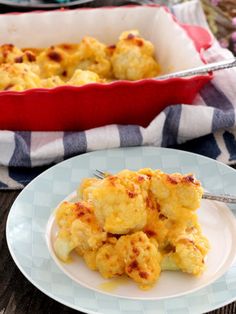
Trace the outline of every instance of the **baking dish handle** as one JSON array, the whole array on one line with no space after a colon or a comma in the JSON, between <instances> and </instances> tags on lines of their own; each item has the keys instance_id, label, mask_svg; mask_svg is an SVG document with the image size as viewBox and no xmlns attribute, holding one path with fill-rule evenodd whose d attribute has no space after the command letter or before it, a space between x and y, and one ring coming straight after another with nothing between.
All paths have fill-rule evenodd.
<instances>
[{"instance_id":1,"label":"baking dish handle","mask_svg":"<svg viewBox=\"0 0 236 314\"><path fill-rule=\"evenodd\" d=\"M200 52L203 48L205 50L212 46L213 41L213 37L208 30L202 27L198 26L185 24L181 24L182 27L184 28L188 35L193 41L197 50Z\"/></svg>"}]
</instances>

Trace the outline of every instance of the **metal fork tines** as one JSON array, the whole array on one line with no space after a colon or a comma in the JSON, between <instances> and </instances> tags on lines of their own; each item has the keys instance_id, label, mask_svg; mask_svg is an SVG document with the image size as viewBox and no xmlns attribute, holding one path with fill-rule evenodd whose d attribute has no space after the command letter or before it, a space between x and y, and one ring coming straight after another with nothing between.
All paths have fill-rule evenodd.
<instances>
[{"instance_id":1,"label":"metal fork tines","mask_svg":"<svg viewBox=\"0 0 236 314\"><path fill-rule=\"evenodd\" d=\"M219 202L230 203L236 204L236 197L235 195L223 194L217 194L206 192L204 192L202 197L203 199L219 201ZM95 176L100 179L102 179L106 177L109 173L96 169L94 172L94 176Z\"/></svg>"},{"instance_id":2,"label":"metal fork tines","mask_svg":"<svg viewBox=\"0 0 236 314\"><path fill-rule=\"evenodd\" d=\"M94 172L94 176L100 179L106 178L104 177L106 176L105 172L104 172L100 170L96 169Z\"/></svg>"}]
</instances>

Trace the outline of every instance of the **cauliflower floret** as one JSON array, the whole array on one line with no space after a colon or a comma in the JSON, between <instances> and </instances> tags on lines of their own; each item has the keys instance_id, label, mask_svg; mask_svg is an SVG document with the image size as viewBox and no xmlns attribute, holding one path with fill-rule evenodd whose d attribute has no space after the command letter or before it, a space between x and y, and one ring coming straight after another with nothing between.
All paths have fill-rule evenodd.
<instances>
[{"instance_id":1,"label":"cauliflower floret","mask_svg":"<svg viewBox=\"0 0 236 314\"><path fill-rule=\"evenodd\" d=\"M116 175L107 177L102 180L99 180L90 186L83 192L84 200L92 203L95 209L95 214L101 226L106 231L115 234L125 234L132 231L140 230L145 226L147 213L146 214L145 198L145 194L137 183L128 176L127 177L127 172L121 172ZM133 173L133 176L137 178L137 174Z\"/></svg>"},{"instance_id":2,"label":"cauliflower floret","mask_svg":"<svg viewBox=\"0 0 236 314\"><path fill-rule=\"evenodd\" d=\"M68 78L67 68L68 60L68 56L66 52L62 49L58 47L54 46L49 47L51 48L47 48L42 51L37 57L37 64L39 65L40 69L41 78L49 78L53 76L58 76L62 79L64 79Z\"/></svg>"},{"instance_id":3,"label":"cauliflower floret","mask_svg":"<svg viewBox=\"0 0 236 314\"><path fill-rule=\"evenodd\" d=\"M14 63L32 63L36 61L36 55L34 51L32 50L26 49L22 49L22 50L11 44L6 44L1 46L0 47L0 64L5 63L11 64Z\"/></svg>"},{"instance_id":4,"label":"cauliflower floret","mask_svg":"<svg viewBox=\"0 0 236 314\"><path fill-rule=\"evenodd\" d=\"M193 275L200 275L203 271L205 268L204 260L202 255L199 249L192 243L187 239L183 239L176 244L176 251L173 255L174 261L175 261L177 266L184 272L186 272Z\"/></svg>"},{"instance_id":5,"label":"cauliflower floret","mask_svg":"<svg viewBox=\"0 0 236 314\"><path fill-rule=\"evenodd\" d=\"M80 252L80 255L83 256L85 251L90 250L95 250L99 248L103 243L106 239L106 233L104 232L97 226L97 228L93 229L90 223L91 222L84 222L78 219L73 222L73 223L71 227L71 239L73 243L75 243L76 249L77 247L77 252Z\"/></svg>"},{"instance_id":6,"label":"cauliflower floret","mask_svg":"<svg viewBox=\"0 0 236 314\"><path fill-rule=\"evenodd\" d=\"M124 273L138 283L141 288L146 289L150 288L155 283L159 276L161 268L160 267L161 256L158 250L158 244L154 240L150 240L142 231L131 234L133 235L127 235L121 236L118 240L112 241L114 243L108 243L102 246L98 251L96 258L96 267L103 277L110 278L124 274Z\"/></svg>"},{"instance_id":7,"label":"cauliflower floret","mask_svg":"<svg viewBox=\"0 0 236 314\"><path fill-rule=\"evenodd\" d=\"M171 255L174 262L176 263L177 267L183 271L193 275L200 275L204 271L205 267L205 257L210 248L209 243L207 239L202 235L200 227L198 223L192 226L187 228L182 232L177 229L173 229L169 234L169 239L171 244L172 250Z\"/></svg>"},{"instance_id":8,"label":"cauliflower floret","mask_svg":"<svg viewBox=\"0 0 236 314\"><path fill-rule=\"evenodd\" d=\"M40 87L45 88L53 88L59 86L61 86L65 84L63 80L58 76L52 76L52 77L44 79L42 79L40 83Z\"/></svg>"},{"instance_id":9,"label":"cauliflower floret","mask_svg":"<svg viewBox=\"0 0 236 314\"><path fill-rule=\"evenodd\" d=\"M40 72L36 64L32 66L28 64L19 63L5 64L4 63L0 65L0 90L13 90L20 91L25 90L31 88L35 88L39 86L40 82L40 78L36 72Z\"/></svg>"},{"instance_id":10,"label":"cauliflower floret","mask_svg":"<svg viewBox=\"0 0 236 314\"><path fill-rule=\"evenodd\" d=\"M70 80L69 81L68 80L66 85L72 85L79 86L90 83L97 83L102 82L98 75L94 72L90 71L88 71L77 69L74 73Z\"/></svg>"},{"instance_id":11,"label":"cauliflower floret","mask_svg":"<svg viewBox=\"0 0 236 314\"><path fill-rule=\"evenodd\" d=\"M56 222L60 228L56 239L54 243L54 248L57 255L61 260L65 261L69 261L69 256L71 251L76 248L77 253L83 256L86 251L91 250L97 250L103 243L106 239L106 233L102 231L102 230L98 224L95 216L93 207L91 205L84 202L73 203L65 202L61 204L56 213Z\"/></svg>"},{"instance_id":12,"label":"cauliflower floret","mask_svg":"<svg viewBox=\"0 0 236 314\"><path fill-rule=\"evenodd\" d=\"M118 254L115 244L108 244L110 243L103 245L98 251L97 255L96 256L96 266L98 270L104 278L110 278L121 275L124 273L125 267L123 256Z\"/></svg>"},{"instance_id":13,"label":"cauliflower floret","mask_svg":"<svg viewBox=\"0 0 236 314\"><path fill-rule=\"evenodd\" d=\"M130 277L136 282L138 283L141 288L145 289L149 288L156 282L159 277L161 269L160 264L161 260L161 256L158 250L158 246L156 242L152 241L148 238L144 232L140 231L130 235L126 235L121 237L117 242L116 247L119 256L122 256L125 263L125 273Z\"/></svg>"},{"instance_id":14,"label":"cauliflower floret","mask_svg":"<svg viewBox=\"0 0 236 314\"><path fill-rule=\"evenodd\" d=\"M135 30L126 32L122 33L117 43L112 55L111 60L114 74L115 78L119 79L132 80L137 80L145 78L157 76L160 72L160 68L158 64L154 58L154 48L150 41L145 40L139 36L139 32Z\"/></svg>"},{"instance_id":15,"label":"cauliflower floret","mask_svg":"<svg viewBox=\"0 0 236 314\"><path fill-rule=\"evenodd\" d=\"M77 193L78 197L84 200L88 200L89 196L88 194L90 189L87 189L90 187L97 184L97 183L101 180L95 177L93 178L84 178L79 186L77 190Z\"/></svg>"},{"instance_id":16,"label":"cauliflower floret","mask_svg":"<svg viewBox=\"0 0 236 314\"><path fill-rule=\"evenodd\" d=\"M106 47L107 46L92 37L87 36L83 38L83 39L79 45L78 53L74 55L74 62L77 68L94 72L98 74L102 78L108 78L112 76L111 68L111 64Z\"/></svg>"},{"instance_id":17,"label":"cauliflower floret","mask_svg":"<svg viewBox=\"0 0 236 314\"><path fill-rule=\"evenodd\" d=\"M195 211L200 207L200 203L202 196L203 190L200 184L200 182L195 179L192 174L182 175L178 173L172 174L166 174L158 170L157 170L151 180L151 191L160 205L161 211L166 217L172 220L177 220L182 222L186 225L192 221L196 221L196 216Z\"/></svg>"},{"instance_id":18,"label":"cauliflower floret","mask_svg":"<svg viewBox=\"0 0 236 314\"><path fill-rule=\"evenodd\" d=\"M20 49L15 46L11 44L5 44L1 46L0 47L0 64L3 63L18 63L19 58L21 58L23 54L23 53Z\"/></svg>"},{"instance_id":19,"label":"cauliflower floret","mask_svg":"<svg viewBox=\"0 0 236 314\"><path fill-rule=\"evenodd\" d=\"M58 258L64 262L66 262L70 261L70 256L69 256L71 252L76 246L71 240L70 242L70 234L66 232L60 232L53 245L54 249L55 252Z\"/></svg>"},{"instance_id":20,"label":"cauliflower floret","mask_svg":"<svg viewBox=\"0 0 236 314\"><path fill-rule=\"evenodd\" d=\"M96 259L97 254L97 250L88 250L84 252L83 257L83 258L87 265L91 270L97 270ZM75 247L75 251L80 255L81 252L79 250L78 253L76 248Z\"/></svg>"}]
</instances>

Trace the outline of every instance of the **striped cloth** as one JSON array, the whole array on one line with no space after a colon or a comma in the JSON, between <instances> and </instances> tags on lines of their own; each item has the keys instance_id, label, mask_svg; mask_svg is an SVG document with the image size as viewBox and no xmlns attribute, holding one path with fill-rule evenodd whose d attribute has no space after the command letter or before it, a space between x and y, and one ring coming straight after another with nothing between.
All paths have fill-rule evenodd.
<instances>
[{"instance_id":1,"label":"striped cloth","mask_svg":"<svg viewBox=\"0 0 236 314\"><path fill-rule=\"evenodd\" d=\"M14 132L6 130L0 131L0 189L21 189L38 174L48 167L70 157L89 151L118 147L148 145L177 148L198 153L218 160L224 163L231 164L236 163L236 126L235 121L236 99L236 69L217 71L213 80L204 87L194 101L196 106L192 106L181 104L168 107L155 118L146 129L135 125L111 125L89 130L82 132ZM196 24L204 27L208 27L201 5L197 0L176 5L171 9L180 22L191 24ZM215 39L213 46L205 52L205 57L208 62L219 61L226 58L231 58L232 54L227 50L220 47Z\"/></svg>"}]
</instances>

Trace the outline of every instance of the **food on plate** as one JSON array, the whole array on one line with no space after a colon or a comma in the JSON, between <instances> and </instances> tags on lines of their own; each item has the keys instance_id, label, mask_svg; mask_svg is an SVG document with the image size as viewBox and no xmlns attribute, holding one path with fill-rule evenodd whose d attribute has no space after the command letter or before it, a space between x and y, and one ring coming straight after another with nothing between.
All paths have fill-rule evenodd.
<instances>
[{"instance_id":1,"label":"food on plate","mask_svg":"<svg viewBox=\"0 0 236 314\"><path fill-rule=\"evenodd\" d=\"M81 198L95 205L95 214L99 223L105 231L114 234L126 234L130 232L141 230L145 226L147 217L146 206L146 200L147 186L148 182L141 182L138 184L134 181L138 181L138 174L123 171L118 176L108 176L106 179L93 181L91 186L89 186L90 181L84 180L81 186L80 195L81 193Z\"/></svg>"},{"instance_id":2,"label":"food on plate","mask_svg":"<svg viewBox=\"0 0 236 314\"><path fill-rule=\"evenodd\" d=\"M118 275L126 274L136 282L143 288L149 287L155 283L160 274L161 270L160 263L161 259L161 255L158 250L158 244L153 242L142 230L131 234L121 236L114 244L104 244L98 251L96 257L96 265L98 270L104 278L111 278Z\"/></svg>"},{"instance_id":3,"label":"food on plate","mask_svg":"<svg viewBox=\"0 0 236 314\"><path fill-rule=\"evenodd\" d=\"M96 218L94 214L94 209L92 205L88 203L82 201L77 203L65 202L61 205L57 211L56 216L56 220L59 227L59 231L58 236L54 244L54 247L57 253L59 258L64 261L69 261L70 256L69 255L72 250L76 248L78 252L82 255L89 250L95 250L99 248L103 243L106 239L106 234L99 225Z\"/></svg>"},{"instance_id":4,"label":"food on plate","mask_svg":"<svg viewBox=\"0 0 236 314\"><path fill-rule=\"evenodd\" d=\"M58 86L67 85L78 86L90 83L107 83L116 80L138 80L156 76L160 73L160 67L154 56L154 48L151 42L141 38L139 32L134 30L122 32L116 44L106 45L100 42L95 38L87 36L82 39L80 43L76 44L65 43L56 45L46 48L19 48L11 44L5 44L0 47L0 75L1 81L0 90L13 90L20 91L32 88L53 88Z\"/></svg>"},{"instance_id":5,"label":"food on plate","mask_svg":"<svg viewBox=\"0 0 236 314\"><path fill-rule=\"evenodd\" d=\"M99 271L104 278L111 278L125 274L132 279L143 289L149 289L156 283L162 271L169 270L178 270L196 276L201 275L205 268L205 259L210 247L207 238L203 236L196 212L200 205L203 190L199 181L191 174L183 175L178 173L168 174L158 170L144 168L137 171L124 170L114 175L107 175L104 179L90 178L84 179L78 189L79 202L75 203L69 202L63 202L56 211L56 220L59 230L54 245L54 249L58 258L65 262L70 261L70 253L73 251L82 256L90 269Z\"/></svg>"}]
</instances>

